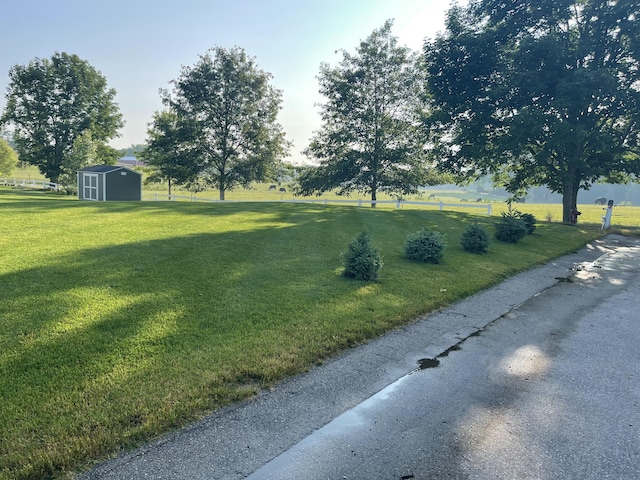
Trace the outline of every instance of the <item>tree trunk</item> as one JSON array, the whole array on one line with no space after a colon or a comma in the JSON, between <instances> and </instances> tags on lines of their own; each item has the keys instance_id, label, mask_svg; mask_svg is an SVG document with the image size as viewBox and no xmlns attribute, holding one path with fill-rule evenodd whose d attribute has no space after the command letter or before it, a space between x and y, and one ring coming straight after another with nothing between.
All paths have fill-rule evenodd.
<instances>
[{"instance_id":1,"label":"tree trunk","mask_svg":"<svg viewBox=\"0 0 640 480\"><path fill-rule=\"evenodd\" d=\"M375 188L372 188L371 193L371 207L374 208L376 207L377 203L377 193Z\"/></svg>"},{"instance_id":2,"label":"tree trunk","mask_svg":"<svg viewBox=\"0 0 640 480\"><path fill-rule=\"evenodd\" d=\"M219 199L220 201L224 201L225 199L225 186L221 183L219 186Z\"/></svg>"},{"instance_id":3,"label":"tree trunk","mask_svg":"<svg viewBox=\"0 0 640 480\"><path fill-rule=\"evenodd\" d=\"M170 176L168 179L168 195L171 196L172 192L172 184Z\"/></svg>"},{"instance_id":4,"label":"tree trunk","mask_svg":"<svg viewBox=\"0 0 640 480\"><path fill-rule=\"evenodd\" d=\"M563 223L577 223L577 214L575 213L577 210L577 198L579 187L579 182L573 181L564 185L563 190L562 205L563 203Z\"/></svg>"}]
</instances>

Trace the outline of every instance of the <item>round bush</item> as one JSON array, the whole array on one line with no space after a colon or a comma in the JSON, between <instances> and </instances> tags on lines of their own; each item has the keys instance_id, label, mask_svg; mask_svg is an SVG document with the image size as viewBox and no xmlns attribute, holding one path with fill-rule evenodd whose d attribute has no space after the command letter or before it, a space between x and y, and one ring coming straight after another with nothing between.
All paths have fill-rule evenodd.
<instances>
[{"instance_id":1,"label":"round bush","mask_svg":"<svg viewBox=\"0 0 640 480\"><path fill-rule=\"evenodd\" d=\"M408 259L428 263L438 264L443 255L443 251L446 245L444 238L439 232L431 232L423 229L415 233L407 235L405 245L405 254Z\"/></svg>"},{"instance_id":2,"label":"round bush","mask_svg":"<svg viewBox=\"0 0 640 480\"><path fill-rule=\"evenodd\" d=\"M371 238L367 232L361 232L349 245L347 251L342 254L344 268L343 275L347 277L359 280L372 281L378 279L378 272L382 266L382 261L378 249L371 243Z\"/></svg>"},{"instance_id":3,"label":"round bush","mask_svg":"<svg viewBox=\"0 0 640 480\"><path fill-rule=\"evenodd\" d=\"M488 232L481 225L475 224L470 224L463 233L461 239L461 244L464 251L479 254L486 253L490 240Z\"/></svg>"},{"instance_id":4,"label":"round bush","mask_svg":"<svg viewBox=\"0 0 640 480\"><path fill-rule=\"evenodd\" d=\"M527 235L527 227L523 219L516 215L503 213L500 221L495 224L495 237L500 241L511 243L516 243Z\"/></svg>"}]
</instances>

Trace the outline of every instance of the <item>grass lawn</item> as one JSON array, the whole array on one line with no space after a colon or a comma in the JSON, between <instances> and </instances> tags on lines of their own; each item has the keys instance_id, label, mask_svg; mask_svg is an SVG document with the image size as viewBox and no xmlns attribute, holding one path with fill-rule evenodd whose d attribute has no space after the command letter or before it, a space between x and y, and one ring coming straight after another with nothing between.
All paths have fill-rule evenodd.
<instances>
[{"instance_id":1,"label":"grass lawn","mask_svg":"<svg viewBox=\"0 0 640 480\"><path fill-rule=\"evenodd\" d=\"M41 192L0 189L0 479L62 477L88 463L153 438L224 405L247 398L282 379L305 370L344 349L374 337L496 283L513 274L579 248L601 234L600 223L569 226L541 220L535 233L514 246L493 241L485 256L463 253L458 242L465 226L476 221L493 233L493 219L483 214L412 209L376 209L341 206L269 203L197 203L179 202L93 203ZM357 233L366 229L379 249L385 264L376 283L352 281L340 276L340 254ZM422 265L409 262L403 257L404 237L426 226L444 234L448 242L441 265Z\"/></svg>"}]
</instances>

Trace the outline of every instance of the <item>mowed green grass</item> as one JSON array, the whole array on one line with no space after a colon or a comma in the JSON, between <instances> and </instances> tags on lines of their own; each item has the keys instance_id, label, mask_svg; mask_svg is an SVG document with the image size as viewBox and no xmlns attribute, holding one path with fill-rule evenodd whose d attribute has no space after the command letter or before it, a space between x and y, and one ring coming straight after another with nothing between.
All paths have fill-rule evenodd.
<instances>
[{"instance_id":1,"label":"mowed green grass","mask_svg":"<svg viewBox=\"0 0 640 480\"><path fill-rule=\"evenodd\" d=\"M496 283L513 274L579 248L600 234L599 225L568 226L542 221L535 232L516 245L493 242L485 256L463 253L458 242L465 227L476 221L493 233L493 219L481 214L413 209L376 209L341 206L270 203L201 203L173 202L92 203L40 192L22 192L0 188L0 479L61 477L94 461L153 438L224 405L244 399L284 378L303 371L344 349L370 339ZM377 283L354 282L341 276L340 254L359 231L367 229L385 262ZM444 233L448 242L441 265L421 265L404 260L404 237L424 227Z\"/></svg>"}]
</instances>

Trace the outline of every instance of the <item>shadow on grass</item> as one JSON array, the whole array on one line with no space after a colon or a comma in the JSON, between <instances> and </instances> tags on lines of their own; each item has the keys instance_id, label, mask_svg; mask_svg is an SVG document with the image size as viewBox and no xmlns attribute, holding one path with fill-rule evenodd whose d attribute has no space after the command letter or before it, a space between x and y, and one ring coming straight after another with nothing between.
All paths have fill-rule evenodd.
<instances>
[{"instance_id":1,"label":"shadow on grass","mask_svg":"<svg viewBox=\"0 0 640 480\"><path fill-rule=\"evenodd\" d=\"M68 234L56 237L57 242L74 242L73 234L98 235L116 239L113 228L123 228L125 236L107 245L64 252L30 265L0 275L0 391L1 409L0 470L11 478L46 477L146 439L196 418L199 414L254 394L256 390L302 370L346 347L379 334L470 291L492 283L510 269L508 257L444 257L445 265L429 269L402 260L404 236L427 225L448 234L453 245L465 223L477 218L464 213L417 210L382 210L305 204L104 203L47 200L46 209L55 213L46 218L62 222L71 215L81 219ZM366 229L382 248L383 258L389 258L377 285L350 281L339 276L340 254L357 233ZM476 286L458 286L455 278L488 264L497 264L490 279L481 278ZM126 222L148 222L149 234L127 240ZM17 198L9 202L22 212L36 213L41 203ZM221 222L231 223L227 231L215 231ZM522 252L516 246L503 246L504 251ZM59 208L70 209L57 217Z\"/></svg>"},{"instance_id":2,"label":"shadow on grass","mask_svg":"<svg viewBox=\"0 0 640 480\"><path fill-rule=\"evenodd\" d=\"M339 253L362 227L383 231L385 212L370 214L355 209L301 205L271 205L266 214L262 203L253 229L211 233L198 233L74 251L50 258L44 263L0 274L0 327L2 331L0 363L0 396L3 406L0 417L4 432L0 443L0 470L15 478L46 477L186 422L201 413L252 394L259 388L305 369L322 358L386 328L381 322L358 319L362 304L383 305L386 299L375 299L376 288L363 289L361 283L347 281L338 275ZM73 215L135 211L160 216L163 211L207 215L214 220L248 210L246 205L84 204L56 201L46 203L49 210L73 205Z\"/></svg>"}]
</instances>

